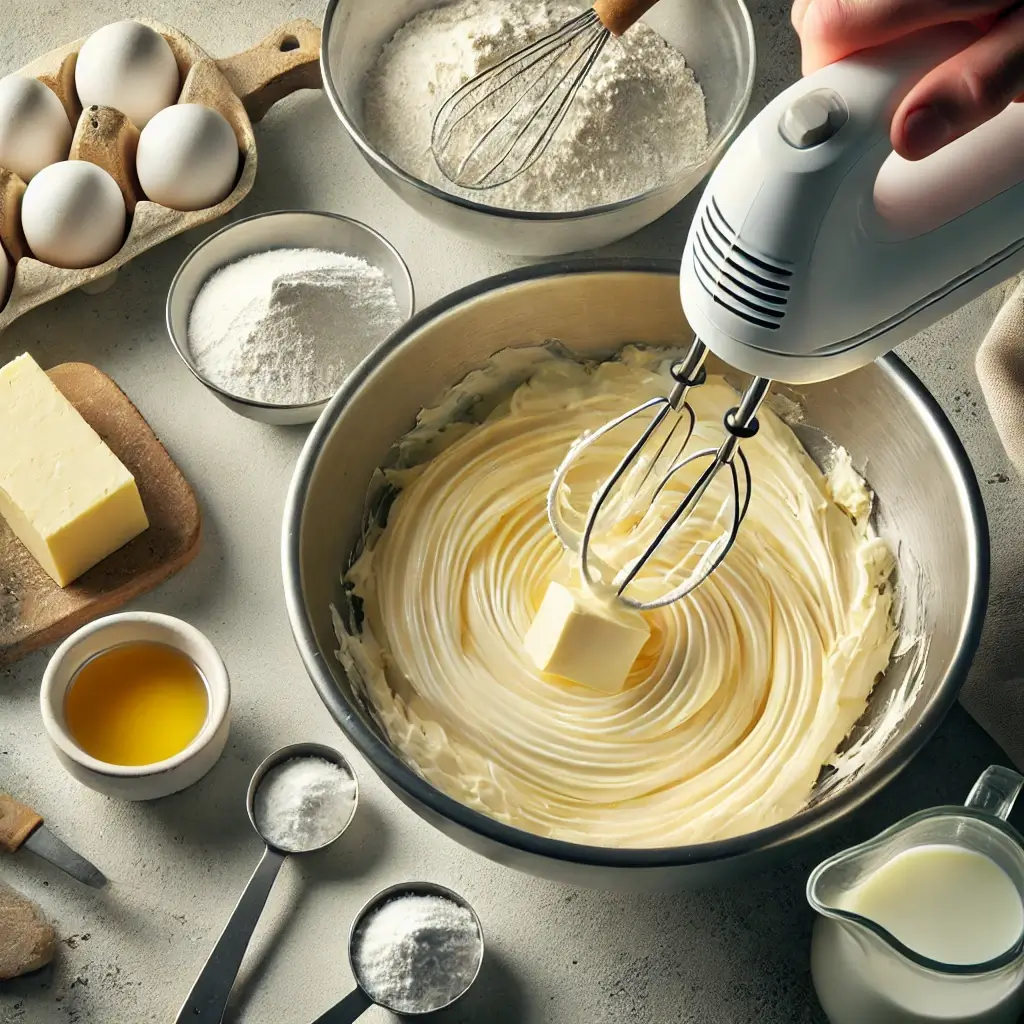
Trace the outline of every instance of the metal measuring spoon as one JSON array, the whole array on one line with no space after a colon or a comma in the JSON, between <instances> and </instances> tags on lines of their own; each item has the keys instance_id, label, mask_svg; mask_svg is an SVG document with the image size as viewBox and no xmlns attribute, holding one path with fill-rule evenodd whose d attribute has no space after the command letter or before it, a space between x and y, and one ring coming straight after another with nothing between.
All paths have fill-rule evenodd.
<instances>
[{"instance_id":1,"label":"metal measuring spoon","mask_svg":"<svg viewBox=\"0 0 1024 1024\"><path fill-rule=\"evenodd\" d=\"M287 856L292 853L306 853L325 848L339 838L351 822L358 803L358 780L347 759L338 750L314 743L299 743L282 747L267 757L255 770L248 787L246 799L247 813L253 827L266 844L263 855L245 888L222 933L175 1020L175 1024L220 1024L227 1005L229 995L252 935L279 871ZM254 809L255 797L262 781L269 771L286 761L306 757L320 758L337 765L351 777L355 786L351 814L337 834L316 846L297 850L287 850L276 846L260 832Z\"/></svg>"},{"instance_id":2,"label":"metal measuring spoon","mask_svg":"<svg viewBox=\"0 0 1024 1024\"><path fill-rule=\"evenodd\" d=\"M484 955L484 940L482 926L474 909L462 896L443 886L427 882L409 882L391 886L377 893L365 904L356 916L349 933L348 952L350 967L357 985L347 996L315 1020L312 1024L351 1024L372 1006L376 1005L402 1016L417 1016L442 1010L464 996L478 976ZM440 896L469 911L476 926L478 945L476 967L461 990L443 1002L413 1010L393 1007L371 993L360 976L355 957L356 939L363 924L386 904L403 896Z\"/></svg>"}]
</instances>

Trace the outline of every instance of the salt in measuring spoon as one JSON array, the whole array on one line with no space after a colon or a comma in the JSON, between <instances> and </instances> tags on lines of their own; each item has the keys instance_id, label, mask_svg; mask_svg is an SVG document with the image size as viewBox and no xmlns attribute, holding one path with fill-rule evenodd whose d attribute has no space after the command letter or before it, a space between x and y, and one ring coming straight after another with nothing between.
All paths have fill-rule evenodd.
<instances>
[{"instance_id":1,"label":"salt in measuring spoon","mask_svg":"<svg viewBox=\"0 0 1024 1024\"><path fill-rule=\"evenodd\" d=\"M325 848L341 836L352 820L358 801L358 783L354 772L345 757L338 750L315 743L299 743L282 747L270 755L257 767L248 786L246 802L250 822L267 846L212 952L175 1019L175 1024L220 1024L227 1005L229 995L248 945L279 871L286 857L292 853L306 853ZM268 836L267 822L261 830L256 807L257 793L269 772L287 762L309 758L323 760L340 768L352 781L348 815L327 835L316 836L314 845L300 845L292 839Z\"/></svg>"},{"instance_id":2,"label":"salt in measuring spoon","mask_svg":"<svg viewBox=\"0 0 1024 1024\"><path fill-rule=\"evenodd\" d=\"M350 930L348 941L349 962L357 986L343 999L316 1019L312 1024L351 1024L372 1006L376 1005L402 1016L416 1016L439 1011L453 1004L466 993L478 976L484 953L484 938L480 920L470 904L462 897L446 887L431 882L408 882L391 886L379 892L368 901L358 913ZM360 968L357 952L363 931L387 905L409 896L439 897L468 912L475 927L475 938L472 952L475 956L467 957L461 971L461 984L438 996L434 1001L424 1000L414 1007L407 1005L390 1005L386 997ZM437 972L438 977L453 978L452 965L435 956L425 969Z\"/></svg>"}]
</instances>

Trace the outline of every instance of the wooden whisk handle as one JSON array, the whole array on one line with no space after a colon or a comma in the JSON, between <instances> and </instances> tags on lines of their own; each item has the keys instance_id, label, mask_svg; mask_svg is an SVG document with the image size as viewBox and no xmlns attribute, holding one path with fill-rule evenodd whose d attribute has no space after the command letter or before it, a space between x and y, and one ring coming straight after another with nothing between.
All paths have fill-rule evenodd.
<instances>
[{"instance_id":1,"label":"wooden whisk handle","mask_svg":"<svg viewBox=\"0 0 1024 1024\"><path fill-rule=\"evenodd\" d=\"M593 9L601 22L613 36L620 36L651 8L656 4L657 0L597 0L593 5Z\"/></svg>"}]
</instances>

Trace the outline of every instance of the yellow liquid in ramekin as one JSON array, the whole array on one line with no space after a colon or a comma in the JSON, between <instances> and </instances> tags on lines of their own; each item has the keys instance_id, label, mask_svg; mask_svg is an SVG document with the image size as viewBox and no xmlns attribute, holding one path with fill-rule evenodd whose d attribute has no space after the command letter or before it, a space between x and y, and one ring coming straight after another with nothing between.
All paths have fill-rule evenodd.
<instances>
[{"instance_id":1,"label":"yellow liquid in ramekin","mask_svg":"<svg viewBox=\"0 0 1024 1024\"><path fill-rule=\"evenodd\" d=\"M76 672L64 700L64 718L71 737L85 753L105 763L123 766L138 766L156 763L180 753L195 739L205 723L209 709L209 696L203 677L193 662L183 653L165 644L150 642L137 642L120 645L91 658Z\"/></svg>"}]
</instances>

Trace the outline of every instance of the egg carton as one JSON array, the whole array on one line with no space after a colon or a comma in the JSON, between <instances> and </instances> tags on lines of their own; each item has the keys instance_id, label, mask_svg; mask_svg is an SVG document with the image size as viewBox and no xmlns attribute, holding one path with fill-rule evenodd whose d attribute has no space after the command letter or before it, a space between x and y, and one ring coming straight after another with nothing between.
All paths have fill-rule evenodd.
<instances>
[{"instance_id":1,"label":"egg carton","mask_svg":"<svg viewBox=\"0 0 1024 1024\"><path fill-rule=\"evenodd\" d=\"M0 294L0 332L31 309L72 290L102 291L123 264L170 237L223 216L240 202L252 188L257 168L257 153L252 124L260 120L275 102L298 89L322 87L319 59L321 30L308 19L286 22L252 48L221 60L212 59L199 45L175 28L138 18L165 37L177 61L182 88L177 102L203 104L219 111L233 128L240 151L239 175L230 194L215 206L195 211L177 211L145 199L134 169L139 132L125 116L113 108L94 106L81 109L74 83L75 63L87 36L36 59L18 73L36 78L52 89L61 101L75 130L68 158L90 161L110 173L122 191L129 217L127 236L118 252L102 264L84 269L62 269L34 259L21 228L20 204L27 184L11 171L0 167L0 241L15 267L5 304Z\"/></svg>"}]
</instances>

